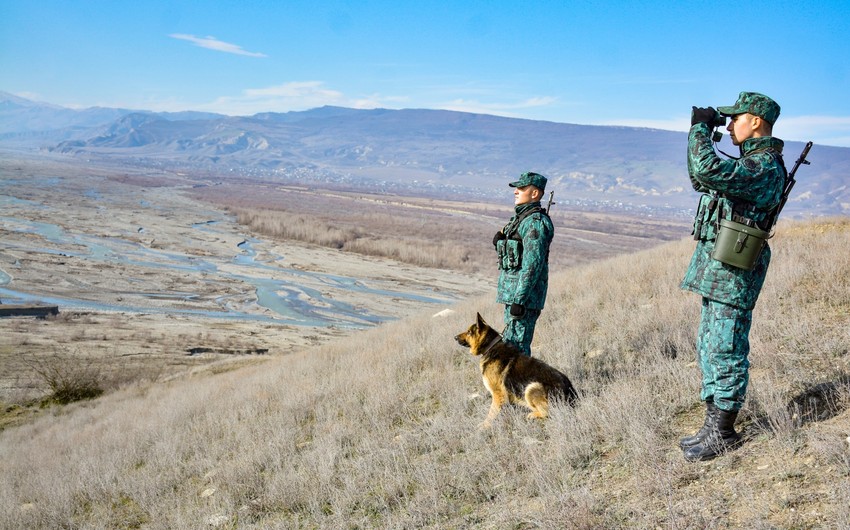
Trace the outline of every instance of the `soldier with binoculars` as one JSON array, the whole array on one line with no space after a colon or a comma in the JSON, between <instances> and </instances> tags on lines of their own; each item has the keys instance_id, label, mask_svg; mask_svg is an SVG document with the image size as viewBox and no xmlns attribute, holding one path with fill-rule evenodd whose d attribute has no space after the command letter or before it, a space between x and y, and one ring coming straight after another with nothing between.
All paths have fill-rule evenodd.
<instances>
[{"instance_id":1,"label":"soldier with binoculars","mask_svg":"<svg viewBox=\"0 0 850 530\"><path fill-rule=\"evenodd\" d=\"M700 398L706 405L705 422L696 434L679 440L686 460L697 461L713 458L733 448L741 442L734 424L745 398L749 377L749 333L752 321L752 313L767 273L772 253L766 241L776 209L781 200L787 175L782 157L783 141L772 136L772 130L780 112L780 106L767 96L753 92L741 92L734 106L711 108L693 107L688 146L687 165L692 188L702 194L694 223L695 250L681 286L702 296L702 312L696 343L702 379ZM720 158L713 147L714 129L725 125L727 116L730 120L727 129L734 144L740 148L740 158ZM733 249L727 249L724 241L731 230L731 238ZM749 243L751 249L745 258L737 259Z\"/></svg>"}]
</instances>

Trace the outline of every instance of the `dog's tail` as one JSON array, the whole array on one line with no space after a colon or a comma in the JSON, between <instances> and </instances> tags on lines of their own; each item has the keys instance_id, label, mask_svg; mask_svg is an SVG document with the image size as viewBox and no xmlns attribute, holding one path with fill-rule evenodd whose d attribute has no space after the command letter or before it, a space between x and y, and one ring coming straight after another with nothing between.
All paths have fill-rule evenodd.
<instances>
[{"instance_id":1,"label":"dog's tail","mask_svg":"<svg viewBox=\"0 0 850 530\"><path fill-rule=\"evenodd\" d=\"M567 376L562 374L562 379L563 397L567 404L574 407L578 399L578 395L577 391L575 387Z\"/></svg>"}]
</instances>

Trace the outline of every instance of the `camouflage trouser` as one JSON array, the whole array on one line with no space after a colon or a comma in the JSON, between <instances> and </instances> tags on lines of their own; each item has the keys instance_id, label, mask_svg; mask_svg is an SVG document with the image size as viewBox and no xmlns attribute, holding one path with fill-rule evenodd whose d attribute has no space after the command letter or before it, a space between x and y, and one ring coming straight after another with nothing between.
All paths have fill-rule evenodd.
<instances>
[{"instance_id":1,"label":"camouflage trouser","mask_svg":"<svg viewBox=\"0 0 850 530\"><path fill-rule=\"evenodd\" d=\"M749 342L748 337L752 321L752 310L747 310L703 298L701 320L696 343L697 349L698 361L702 374L701 399L705 401L712 400L719 409L730 411L739 411L743 404L749 380L748 369Z\"/></svg>"},{"instance_id":2,"label":"camouflage trouser","mask_svg":"<svg viewBox=\"0 0 850 530\"><path fill-rule=\"evenodd\" d=\"M525 355L531 356L531 344L536 323L541 311L534 309L526 309L525 314L520 318L515 318L510 315L510 305L506 305L504 314L505 328L502 333L502 337L504 341L512 343L521 349Z\"/></svg>"}]
</instances>

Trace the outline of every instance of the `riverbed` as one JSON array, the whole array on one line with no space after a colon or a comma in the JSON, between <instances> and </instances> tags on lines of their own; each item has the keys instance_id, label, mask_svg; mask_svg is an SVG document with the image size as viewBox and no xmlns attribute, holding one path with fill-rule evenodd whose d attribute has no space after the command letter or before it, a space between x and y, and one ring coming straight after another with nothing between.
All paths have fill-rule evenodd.
<instances>
[{"instance_id":1,"label":"riverbed","mask_svg":"<svg viewBox=\"0 0 850 530\"><path fill-rule=\"evenodd\" d=\"M488 279L455 272L420 268L390 260L364 257L341 251L285 241L272 241L250 233L227 212L189 198L188 189L205 184L176 175L137 170L122 172L56 160L34 161L0 160L0 303L45 303L59 306L60 311L159 316L215 322L259 323L288 331L288 335L338 335L345 330L355 331L424 311L439 311L460 300L493 288Z\"/></svg>"}]
</instances>

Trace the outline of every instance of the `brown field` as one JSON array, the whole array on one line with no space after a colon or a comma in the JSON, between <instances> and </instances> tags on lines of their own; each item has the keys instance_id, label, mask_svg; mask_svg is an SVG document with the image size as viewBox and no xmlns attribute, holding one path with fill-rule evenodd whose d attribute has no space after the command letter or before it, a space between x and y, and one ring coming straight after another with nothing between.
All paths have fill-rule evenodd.
<instances>
[{"instance_id":1,"label":"brown field","mask_svg":"<svg viewBox=\"0 0 850 530\"><path fill-rule=\"evenodd\" d=\"M494 256L491 245L492 237L508 220L513 213L513 190L506 185L503 204L489 204L311 189L300 187L236 181L192 190L194 197L220 205L234 213L239 221L262 235L305 242L368 256L386 257L425 267L445 268L481 274L493 274ZM680 238L691 230L688 221L576 210L555 203L550 209L556 233L550 252L550 266L555 271L576 265L648 248L663 242Z\"/></svg>"}]
</instances>

